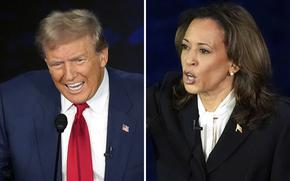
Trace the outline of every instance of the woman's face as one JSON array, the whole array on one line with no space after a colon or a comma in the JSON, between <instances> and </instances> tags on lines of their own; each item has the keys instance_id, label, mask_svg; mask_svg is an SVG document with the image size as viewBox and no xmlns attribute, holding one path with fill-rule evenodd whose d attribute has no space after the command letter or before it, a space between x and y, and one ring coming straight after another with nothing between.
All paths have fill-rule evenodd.
<instances>
[{"instance_id":1,"label":"woman's face","mask_svg":"<svg viewBox=\"0 0 290 181\"><path fill-rule=\"evenodd\" d=\"M229 75L233 68L233 63L228 59L226 49L224 43L224 32L222 28L217 24L217 22L211 19L196 19L191 22L188 28L182 41L181 61L182 65L183 73L183 80L186 91L192 94L211 95L216 95L222 92L229 92L232 88L233 80L233 76Z\"/></svg>"}]
</instances>

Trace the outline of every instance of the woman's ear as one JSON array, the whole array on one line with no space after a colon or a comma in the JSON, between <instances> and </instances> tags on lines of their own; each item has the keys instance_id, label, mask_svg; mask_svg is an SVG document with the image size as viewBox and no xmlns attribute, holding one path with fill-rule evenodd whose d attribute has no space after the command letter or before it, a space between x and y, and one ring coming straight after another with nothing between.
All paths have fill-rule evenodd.
<instances>
[{"instance_id":1,"label":"woman's ear","mask_svg":"<svg viewBox=\"0 0 290 181\"><path fill-rule=\"evenodd\" d=\"M240 70L240 67L234 63L232 61L229 69L229 75L231 75L232 76Z\"/></svg>"}]
</instances>

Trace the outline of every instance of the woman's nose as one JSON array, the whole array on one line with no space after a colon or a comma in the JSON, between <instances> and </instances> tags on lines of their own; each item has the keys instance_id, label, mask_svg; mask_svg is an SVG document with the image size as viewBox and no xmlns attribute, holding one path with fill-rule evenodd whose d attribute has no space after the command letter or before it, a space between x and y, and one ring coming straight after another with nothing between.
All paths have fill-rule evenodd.
<instances>
[{"instance_id":1,"label":"woman's nose","mask_svg":"<svg viewBox=\"0 0 290 181\"><path fill-rule=\"evenodd\" d=\"M186 64L191 65L192 65L196 66L198 62L197 59L197 55L194 51L190 51L190 53L189 51L186 57Z\"/></svg>"}]
</instances>

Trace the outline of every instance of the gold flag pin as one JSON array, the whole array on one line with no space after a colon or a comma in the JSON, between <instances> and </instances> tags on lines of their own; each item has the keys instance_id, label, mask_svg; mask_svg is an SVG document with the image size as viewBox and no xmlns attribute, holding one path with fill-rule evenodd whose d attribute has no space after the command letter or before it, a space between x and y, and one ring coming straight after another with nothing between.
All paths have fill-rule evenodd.
<instances>
[{"instance_id":1,"label":"gold flag pin","mask_svg":"<svg viewBox=\"0 0 290 181\"><path fill-rule=\"evenodd\" d=\"M241 134L243 132L242 127L238 124L237 123L235 131L238 132L238 130Z\"/></svg>"}]
</instances>

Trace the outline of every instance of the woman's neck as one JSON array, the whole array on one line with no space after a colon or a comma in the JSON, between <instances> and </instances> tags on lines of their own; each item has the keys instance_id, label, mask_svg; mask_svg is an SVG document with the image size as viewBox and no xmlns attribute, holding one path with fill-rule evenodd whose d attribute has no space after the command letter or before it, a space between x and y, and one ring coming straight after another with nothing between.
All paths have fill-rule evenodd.
<instances>
[{"instance_id":1,"label":"woman's neck","mask_svg":"<svg viewBox=\"0 0 290 181\"><path fill-rule=\"evenodd\" d=\"M232 88L233 87L228 87L230 88L224 89L221 91L215 92L211 92L199 93L200 98L204 107L207 112L214 112L222 101L226 98L227 95L231 92Z\"/></svg>"}]
</instances>

